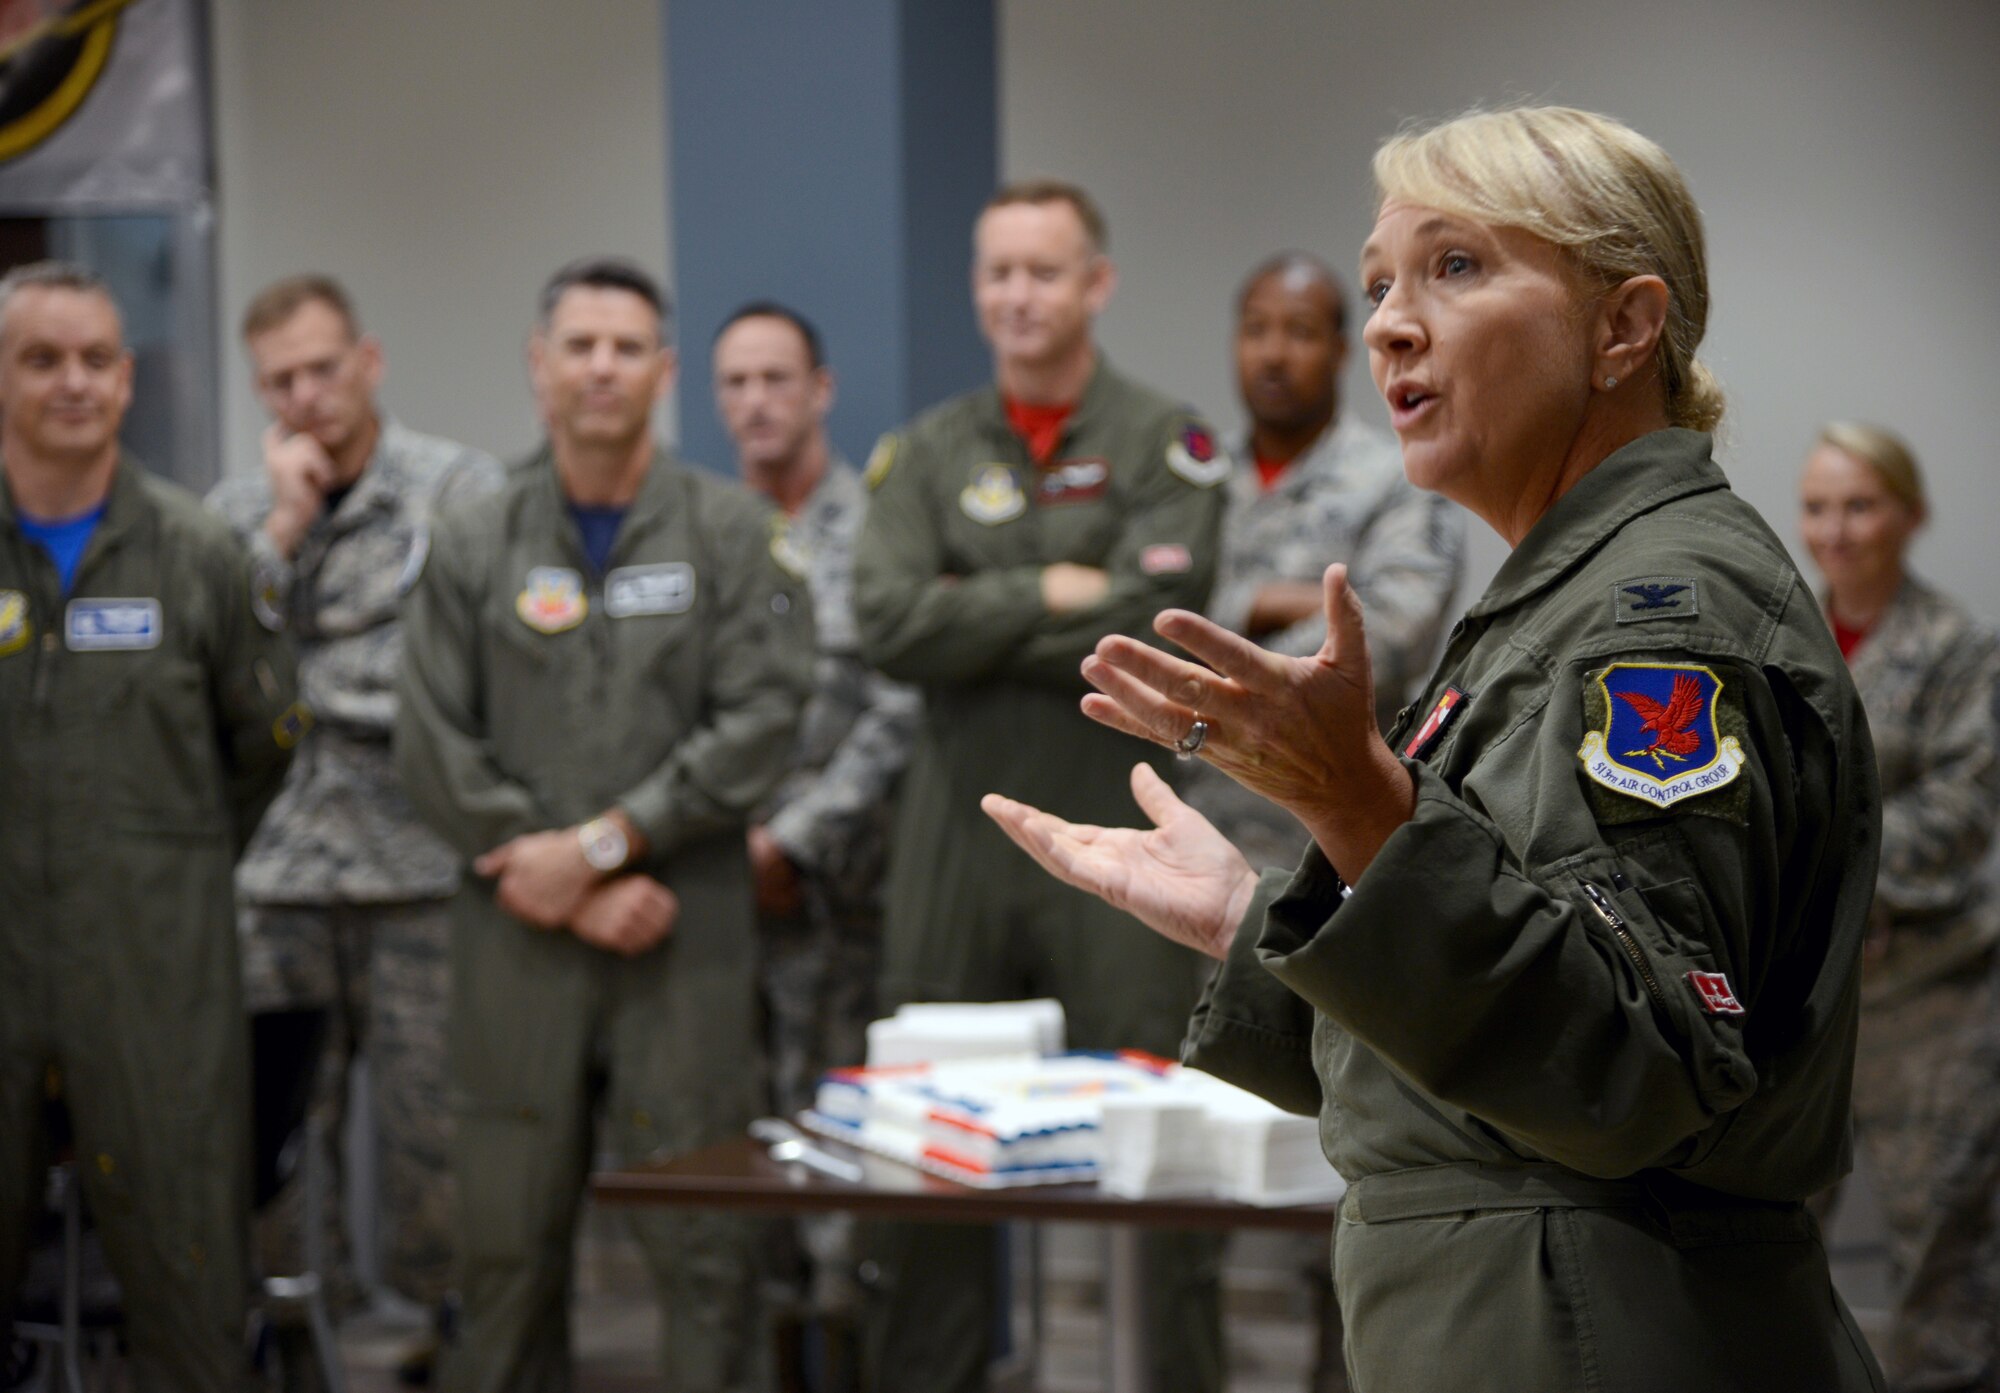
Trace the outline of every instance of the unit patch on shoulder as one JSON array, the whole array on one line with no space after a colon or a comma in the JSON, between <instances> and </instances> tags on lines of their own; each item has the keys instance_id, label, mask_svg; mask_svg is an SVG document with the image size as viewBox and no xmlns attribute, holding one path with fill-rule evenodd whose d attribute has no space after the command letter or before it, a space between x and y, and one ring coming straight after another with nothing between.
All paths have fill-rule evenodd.
<instances>
[{"instance_id":1,"label":"unit patch on shoulder","mask_svg":"<svg viewBox=\"0 0 2000 1393\"><path fill-rule=\"evenodd\" d=\"M802 580L807 577L811 559L808 548L792 533L788 519L782 513L774 513L770 519L771 535L770 551L775 564L794 579Z\"/></svg>"},{"instance_id":2,"label":"unit patch on shoulder","mask_svg":"<svg viewBox=\"0 0 2000 1393\"><path fill-rule=\"evenodd\" d=\"M71 600L65 610L65 643L71 651L139 651L158 647L162 640L162 606L155 598Z\"/></svg>"},{"instance_id":3,"label":"unit patch on shoulder","mask_svg":"<svg viewBox=\"0 0 2000 1393\"><path fill-rule=\"evenodd\" d=\"M418 525L413 533L409 551L396 583L396 592L399 596L409 594L420 577L427 560L431 542L431 530L428 523Z\"/></svg>"},{"instance_id":4,"label":"unit patch on shoulder","mask_svg":"<svg viewBox=\"0 0 2000 1393\"><path fill-rule=\"evenodd\" d=\"M1027 499L1012 469L1001 463L987 463L976 468L970 481L960 494L961 510L970 518L984 525L998 525L1020 517L1026 511Z\"/></svg>"},{"instance_id":5,"label":"unit patch on shoulder","mask_svg":"<svg viewBox=\"0 0 2000 1393\"><path fill-rule=\"evenodd\" d=\"M525 587L516 600L516 612L523 622L538 632L551 635L563 632L581 623L588 611L588 599L584 593L580 574L574 569L558 567L535 567L528 572Z\"/></svg>"},{"instance_id":6,"label":"unit patch on shoulder","mask_svg":"<svg viewBox=\"0 0 2000 1393\"><path fill-rule=\"evenodd\" d=\"M1603 698L1586 704L1604 724L1587 732L1578 754L1588 779L1608 790L1664 809L1684 799L1724 788L1738 777L1746 762L1739 737L1718 730L1717 713L1723 683L1707 666L1645 663L1615 663L1598 674L1593 683Z\"/></svg>"},{"instance_id":7,"label":"unit patch on shoulder","mask_svg":"<svg viewBox=\"0 0 2000 1393\"><path fill-rule=\"evenodd\" d=\"M280 632L284 626L283 602L284 590L282 574L278 563L270 557L260 555L253 558L251 572L251 608L253 616L262 627L271 632Z\"/></svg>"},{"instance_id":8,"label":"unit patch on shoulder","mask_svg":"<svg viewBox=\"0 0 2000 1393\"><path fill-rule=\"evenodd\" d=\"M272 727L273 740L281 749L293 749L314 724L312 713L303 703L295 701L277 718Z\"/></svg>"},{"instance_id":9,"label":"unit patch on shoulder","mask_svg":"<svg viewBox=\"0 0 2000 1393\"><path fill-rule=\"evenodd\" d=\"M871 453L865 467L864 482L871 491L880 485L894 466L898 445L896 436L888 433L880 439Z\"/></svg>"},{"instance_id":10,"label":"unit patch on shoulder","mask_svg":"<svg viewBox=\"0 0 2000 1393\"><path fill-rule=\"evenodd\" d=\"M1645 576L1619 582L1612 587L1615 621L1620 624L1667 618L1694 618L1698 613L1697 578L1686 576Z\"/></svg>"},{"instance_id":11,"label":"unit patch on shoulder","mask_svg":"<svg viewBox=\"0 0 2000 1393\"><path fill-rule=\"evenodd\" d=\"M1220 450L1212 433L1201 423L1190 421L1183 428L1178 438L1169 445L1166 452L1166 462L1171 472L1197 487L1214 487L1229 477L1232 466L1228 455Z\"/></svg>"},{"instance_id":12,"label":"unit patch on shoulder","mask_svg":"<svg viewBox=\"0 0 2000 1393\"><path fill-rule=\"evenodd\" d=\"M32 641L33 631L26 594L18 590L0 590L0 656L10 655L25 648Z\"/></svg>"}]
</instances>

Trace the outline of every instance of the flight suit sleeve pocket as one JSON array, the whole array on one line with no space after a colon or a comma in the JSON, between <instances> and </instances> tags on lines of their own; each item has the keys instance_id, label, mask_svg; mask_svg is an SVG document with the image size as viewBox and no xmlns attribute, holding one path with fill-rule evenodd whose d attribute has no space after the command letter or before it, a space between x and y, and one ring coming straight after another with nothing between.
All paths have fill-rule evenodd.
<instances>
[{"instance_id":1,"label":"flight suit sleeve pocket","mask_svg":"<svg viewBox=\"0 0 2000 1393\"><path fill-rule=\"evenodd\" d=\"M1756 1091L1758 1077L1742 1041L1747 1008L1736 998L1727 963L1721 962L1712 948L1719 936L1696 882L1685 877L1647 885L1614 858L1604 858L1600 864L1574 867L1575 895L1586 923L1609 939L1630 964L1653 1002L1655 1017L1686 1063L1703 1106L1718 1115L1738 1107Z\"/></svg>"}]
</instances>

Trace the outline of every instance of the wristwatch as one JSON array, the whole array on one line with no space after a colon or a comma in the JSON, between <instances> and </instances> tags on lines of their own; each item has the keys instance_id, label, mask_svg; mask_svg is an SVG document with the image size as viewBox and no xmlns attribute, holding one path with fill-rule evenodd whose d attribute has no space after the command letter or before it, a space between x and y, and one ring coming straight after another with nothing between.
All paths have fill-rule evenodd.
<instances>
[{"instance_id":1,"label":"wristwatch","mask_svg":"<svg viewBox=\"0 0 2000 1393\"><path fill-rule=\"evenodd\" d=\"M582 853L587 863L595 870L606 873L614 872L622 868L629 858L630 848L627 836L618 824L606 818L597 817L581 825L577 832Z\"/></svg>"}]
</instances>

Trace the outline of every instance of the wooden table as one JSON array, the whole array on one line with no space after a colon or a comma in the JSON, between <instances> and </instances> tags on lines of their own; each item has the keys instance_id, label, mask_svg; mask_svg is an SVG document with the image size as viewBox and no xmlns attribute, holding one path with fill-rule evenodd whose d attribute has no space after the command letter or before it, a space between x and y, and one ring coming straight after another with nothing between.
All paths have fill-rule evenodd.
<instances>
[{"instance_id":1,"label":"wooden table","mask_svg":"<svg viewBox=\"0 0 2000 1393\"><path fill-rule=\"evenodd\" d=\"M1108 1384L1111 1393L1142 1393L1147 1386L1145 1336L1140 1299L1144 1276L1138 1248L1141 1228L1273 1229L1327 1233L1337 1215L1334 1205L1263 1207L1211 1199L1127 1199L1101 1192L1094 1184L976 1189L829 1140L814 1139L825 1152L860 1163L864 1177L858 1185L828 1178L801 1165L772 1162L760 1144L746 1136L667 1160L594 1175L590 1186L595 1199L607 1204L657 1204L776 1214L840 1211L871 1218L965 1223L1064 1222L1107 1226L1111 1257L1106 1277Z\"/></svg>"}]
</instances>

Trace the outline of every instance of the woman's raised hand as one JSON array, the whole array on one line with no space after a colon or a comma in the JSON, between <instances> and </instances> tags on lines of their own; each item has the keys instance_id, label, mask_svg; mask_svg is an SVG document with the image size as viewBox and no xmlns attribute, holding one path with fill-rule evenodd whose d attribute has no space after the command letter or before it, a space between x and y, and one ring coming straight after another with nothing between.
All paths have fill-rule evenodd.
<instances>
[{"instance_id":1,"label":"woman's raised hand","mask_svg":"<svg viewBox=\"0 0 2000 1393\"><path fill-rule=\"evenodd\" d=\"M1124 636L1106 637L1083 665L1083 675L1099 691L1083 699L1083 712L1106 725L1175 749L1188 740L1197 720L1205 723L1198 754L1242 785L1299 816L1344 879L1354 883L1390 834L1409 818L1414 805L1414 786L1377 731L1371 669L1360 602L1347 583L1346 566L1334 565L1323 576L1329 635L1318 654L1298 659L1270 652L1192 612L1169 609L1155 620L1155 631L1209 665L1204 667Z\"/></svg>"},{"instance_id":2,"label":"woman's raised hand","mask_svg":"<svg viewBox=\"0 0 2000 1393\"><path fill-rule=\"evenodd\" d=\"M1149 765L1141 763L1131 771L1132 793L1153 826L1149 829L1113 829L1075 824L994 793L983 797L981 807L1017 843L1056 878L1096 895L1171 939L1217 959L1224 957L1254 892L1256 874L1239 851L1203 817L1180 800Z\"/></svg>"}]
</instances>

